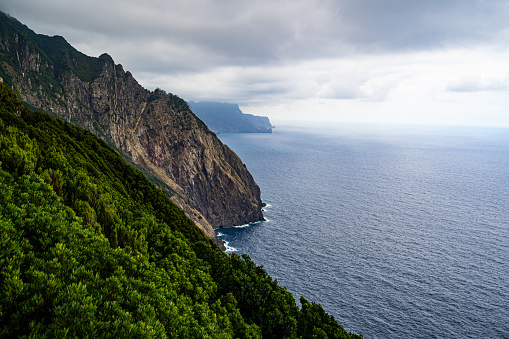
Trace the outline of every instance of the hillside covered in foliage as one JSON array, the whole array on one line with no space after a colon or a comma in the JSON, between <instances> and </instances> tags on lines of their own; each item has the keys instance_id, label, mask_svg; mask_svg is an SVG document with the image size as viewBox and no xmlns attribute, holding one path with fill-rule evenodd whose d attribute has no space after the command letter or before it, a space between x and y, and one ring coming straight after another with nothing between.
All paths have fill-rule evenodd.
<instances>
[{"instance_id":1,"label":"hillside covered in foliage","mask_svg":"<svg viewBox=\"0 0 509 339\"><path fill-rule=\"evenodd\" d=\"M297 307L293 296L246 256L226 255L159 189L92 133L39 111L33 111L23 106L9 86L0 82L0 337L119 337L244 338L355 338L359 336L347 332L318 305L301 298L302 308Z\"/></svg>"},{"instance_id":2,"label":"hillside covered in foliage","mask_svg":"<svg viewBox=\"0 0 509 339\"><path fill-rule=\"evenodd\" d=\"M157 186L163 189L180 208L211 238L220 243L213 229L255 222L263 220L261 194L259 187L239 157L213 134L203 122L194 115L184 100L175 95L159 89L152 91L146 89L126 70L105 53L97 58L88 56L75 49L62 37L37 34L17 20L0 11L0 76L17 94L27 107L44 110L54 116L90 131L103 140L129 162L145 173Z\"/></svg>"}]
</instances>

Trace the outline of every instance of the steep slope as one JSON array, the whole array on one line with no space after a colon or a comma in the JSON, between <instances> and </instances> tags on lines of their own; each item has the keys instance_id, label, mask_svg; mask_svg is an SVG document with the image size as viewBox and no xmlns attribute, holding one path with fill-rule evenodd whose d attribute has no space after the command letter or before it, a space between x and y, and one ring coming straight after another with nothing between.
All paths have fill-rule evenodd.
<instances>
[{"instance_id":1,"label":"steep slope","mask_svg":"<svg viewBox=\"0 0 509 339\"><path fill-rule=\"evenodd\" d=\"M318 305L301 298L302 309L297 307L293 296L246 256L228 256L219 250L170 199L141 173L124 161L118 154L90 132L39 111L35 112L23 107L12 90L4 82L0 85L0 338L30 337L35 338L81 337L100 338L308 338L358 338L353 334L348 333Z\"/></svg>"},{"instance_id":2,"label":"steep slope","mask_svg":"<svg viewBox=\"0 0 509 339\"><path fill-rule=\"evenodd\" d=\"M158 90L151 92L145 89L120 65L116 65L106 53L97 58L89 57L77 51L61 37L49 37L35 33L14 19L0 13L0 75L29 106L41 108L64 120L86 128L104 140L128 160L144 171L149 177L169 194L172 198L211 238L216 237L211 227L224 227L262 220L260 190L241 160L210 131L203 122L194 115L183 100L174 95Z\"/></svg>"},{"instance_id":3,"label":"steep slope","mask_svg":"<svg viewBox=\"0 0 509 339\"><path fill-rule=\"evenodd\" d=\"M237 104L232 103L216 102L202 101L198 102L192 101L187 102L193 113L206 123L211 130L217 133L229 132L250 133L271 133L272 131L268 117L260 117L243 113Z\"/></svg>"}]
</instances>

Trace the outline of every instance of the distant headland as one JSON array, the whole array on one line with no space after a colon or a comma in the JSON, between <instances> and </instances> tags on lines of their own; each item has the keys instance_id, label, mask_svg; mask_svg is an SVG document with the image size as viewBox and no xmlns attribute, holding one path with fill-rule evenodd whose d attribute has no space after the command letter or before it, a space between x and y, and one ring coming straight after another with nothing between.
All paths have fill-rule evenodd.
<instances>
[{"instance_id":1,"label":"distant headland","mask_svg":"<svg viewBox=\"0 0 509 339\"><path fill-rule=\"evenodd\" d=\"M193 101L189 101L188 104L193 113L207 125L209 129L216 133L272 133L272 125L268 117L262 116L257 116L243 113L239 108L238 104L234 103L203 101L197 102Z\"/></svg>"}]
</instances>

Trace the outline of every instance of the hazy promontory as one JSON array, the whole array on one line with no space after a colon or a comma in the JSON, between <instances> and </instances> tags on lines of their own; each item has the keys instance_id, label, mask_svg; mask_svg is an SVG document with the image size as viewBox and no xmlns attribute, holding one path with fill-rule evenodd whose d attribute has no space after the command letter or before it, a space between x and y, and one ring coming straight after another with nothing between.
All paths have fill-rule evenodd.
<instances>
[{"instance_id":1,"label":"hazy promontory","mask_svg":"<svg viewBox=\"0 0 509 339\"><path fill-rule=\"evenodd\" d=\"M193 113L206 123L211 130L217 133L271 133L273 128L268 117L246 114L241 111L238 104L232 103L208 101L200 101L198 102L192 101L187 102Z\"/></svg>"}]
</instances>

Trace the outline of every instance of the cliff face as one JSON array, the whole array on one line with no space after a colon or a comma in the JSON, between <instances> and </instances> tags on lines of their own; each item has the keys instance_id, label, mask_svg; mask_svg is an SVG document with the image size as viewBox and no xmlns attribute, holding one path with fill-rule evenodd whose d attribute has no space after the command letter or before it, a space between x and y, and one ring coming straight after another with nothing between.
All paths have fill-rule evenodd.
<instances>
[{"instance_id":1,"label":"cliff face","mask_svg":"<svg viewBox=\"0 0 509 339\"><path fill-rule=\"evenodd\" d=\"M171 195L172 200L183 209L208 236L215 238L212 227L224 227L262 220L260 190L238 156L220 141L190 110L185 102L176 96L160 90L151 92L143 88L132 76L105 54L97 58L87 57L68 45L63 38L38 35L16 21L0 13L0 77L15 89L22 100L35 107L41 108L65 120L86 128L107 142L129 161L143 170L152 180Z\"/></svg>"}]
</instances>

